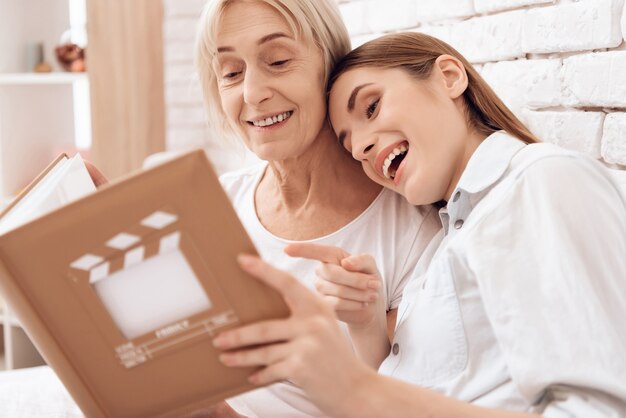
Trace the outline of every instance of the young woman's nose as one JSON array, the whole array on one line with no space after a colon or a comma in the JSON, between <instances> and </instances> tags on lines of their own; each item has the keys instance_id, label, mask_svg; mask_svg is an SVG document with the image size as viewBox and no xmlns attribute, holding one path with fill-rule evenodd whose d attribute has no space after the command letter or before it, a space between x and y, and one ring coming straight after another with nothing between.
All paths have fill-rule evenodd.
<instances>
[{"instance_id":1,"label":"young woman's nose","mask_svg":"<svg viewBox=\"0 0 626 418\"><path fill-rule=\"evenodd\" d=\"M269 81L265 75L258 71L253 70L251 71L247 71L244 78L243 87L243 96L245 103L253 105L257 105L272 97L272 90L269 85Z\"/></svg>"},{"instance_id":2,"label":"young woman's nose","mask_svg":"<svg viewBox=\"0 0 626 418\"><path fill-rule=\"evenodd\" d=\"M361 161L365 160L372 156L373 152L372 150L374 146L374 139L356 140L353 136L352 147L352 154L354 159Z\"/></svg>"}]
</instances>

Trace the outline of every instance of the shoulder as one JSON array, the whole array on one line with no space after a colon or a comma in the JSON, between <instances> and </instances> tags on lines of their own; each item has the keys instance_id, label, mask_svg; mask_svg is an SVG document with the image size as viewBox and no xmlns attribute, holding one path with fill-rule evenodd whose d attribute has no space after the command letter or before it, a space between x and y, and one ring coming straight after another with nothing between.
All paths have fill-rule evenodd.
<instances>
[{"instance_id":1,"label":"shoulder","mask_svg":"<svg viewBox=\"0 0 626 418\"><path fill-rule=\"evenodd\" d=\"M517 175L541 173L548 173L557 170L578 171L588 169L597 169L602 166L590 157L580 153L562 148L556 145L547 143L537 143L524 146L513 159L511 165L512 169L517 171Z\"/></svg>"},{"instance_id":2,"label":"shoulder","mask_svg":"<svg viewBox=\"0 0 626 418\"><path fill-rule=\"evenodd\" d=\"M619 192L618 186L608 169L599 162L588 156L577 152L564 149L552 144L541 143L525 146L512 161L510 175L515 185L524 187L530 193L534 195L543 191L551 193L558 193L559 197L569 192L580 193L592 192L591 189L602 190L612 193Z\"/></svg>"},{"instance_id":3,"label":"shoulder","mask_svg":"<svg viewBox=\"0 0 626 418\"><path fill-rule=\"evenodd\" d=\"M243 192L249 188L254 186L259 177L265 168L266 164L267 163L264 162L225 173L220 176L219 180L222 186L231 199L239 193Z\"/></svg>"},{"instance_id":4,"label":"shoulder","mask_svg":"<svg viewBox=\"0 0 626 418\"><path fill-rule=\"evenodd\" d=\"M574 234L582 241L590 241L592 236L600 234L605 236L617 229L623 231L626 225L625 220L626 200L606 167L589 156L548 144L533 144L525 147L513 158L509 170L500 183L492 189L472 212L475 220L467 229L478 237L484 237L486 242L530 235L541 236L545 244L549 231L556 232L555 238ZM498 225L498 229L491 226Z\"/></svg>"}]
</instances>

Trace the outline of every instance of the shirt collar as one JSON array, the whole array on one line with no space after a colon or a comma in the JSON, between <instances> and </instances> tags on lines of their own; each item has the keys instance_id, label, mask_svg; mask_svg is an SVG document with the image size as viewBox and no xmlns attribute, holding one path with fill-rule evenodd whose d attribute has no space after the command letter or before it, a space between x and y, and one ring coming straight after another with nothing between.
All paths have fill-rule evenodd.
<instances>
[{"instance_id":1,"label":"shirt collar","mask_svg":"<svg viewBox=\"0 0 626 418\"><path fill-rule=\"evenodd\" d=\"M450 198L447 207L441 209L439 213L446 236L449 231L461 229L473 208L502 177L508 168L514 155L525 146L524 142L501 130L490 135L480 144L471 157L457 185Z\"/></svg>"},{"instance_id":2,"label":"shirt collar","mask_svg":"<svg viewBox=\"0 0 626 418\"><path fill-rule=\"evenodd\" d=\"M526 143L510 135L503 131L499 131L490 135L480 144L471 157L457 185L456 189L460 189L470 194L478 193L494 185L500 179L507 169L513 157Z\"/></svg>"}]
</instances>

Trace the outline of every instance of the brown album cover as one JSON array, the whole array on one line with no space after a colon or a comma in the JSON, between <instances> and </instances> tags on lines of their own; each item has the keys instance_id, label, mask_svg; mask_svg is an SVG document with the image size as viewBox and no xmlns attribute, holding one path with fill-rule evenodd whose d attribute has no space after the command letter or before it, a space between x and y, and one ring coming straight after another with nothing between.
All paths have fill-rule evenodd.
<instances>
[{"instance_id":1,"label":"brown album cover","mask_svg":"<svg viewBox=\"0 0 626 418\"><path fill-rule=\"evenodd\" d=\"M218 352L211 344L212 336L224 329L264 319L286 317L289 311L278 293L242 271L236 262L236 254L257 252L240 222L203 151L198 150L111 183L84 197L5 233L0 236L0 291L46 361L55 371L85 415L91 417L175 417L191 413L223 399L253 388L246 380L252 369L227 368L218 361Z\"/></svg>"}]
</instances>

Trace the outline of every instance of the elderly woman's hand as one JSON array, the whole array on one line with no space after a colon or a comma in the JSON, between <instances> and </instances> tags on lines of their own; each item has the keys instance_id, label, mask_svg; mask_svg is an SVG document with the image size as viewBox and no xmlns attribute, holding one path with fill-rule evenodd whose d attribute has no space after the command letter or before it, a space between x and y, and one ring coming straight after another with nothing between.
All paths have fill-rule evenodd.
<instances>
[{"instance_id":1,"label":"elderly woman's hand","mask_svg":"<svg viewBox=\"0 0 626 418\"><path fill-rule=\"evenodd\" d=\"M293 257L300 257L320 261L320 265L316 269L317 280L315 284L317 290L331 306L335 309L338 319L353 327L368 327L375 321L384 319L385 312L384 299L381 294L382 282L374 259L369 255L351 255L340 248L331 246L307 243L295 243L287 246L284 252Z\"/></svg>"},{"instance_id":2,"label":"elderly woman's hand","mask_svg":"<svg viewBox=\"0 0 626 418\"><path fill-rule=\"evenodd\" d=\"M344 399L345 393L367 383L369 374L375 376L375 372L357 360L344 333L340 330L333 311L320 297L310 291L289 274L273 267L256 257L250 256L240 256L239 261L243 269L280 292L292 313L287 319L270 320L222 332L212 341L218 349L229 350L221 355L220 359L225 365L237 367L262 366L261 369L250 376L250 382L261 385L288 380L304 389L321 408L331 410Z\"/></svg>"},{"instance_id":3,"label":"elderly woman's hand","mask_svg":"<svg viewBox=\"0 0 626 418\"><path fill-rule=\"evenodd\" d=\"M104 175L94 164L84 159L84 163L91 178L95 186L99 187L107 183L108 183L108 179Z\"/></svg>"}]
</instances>

